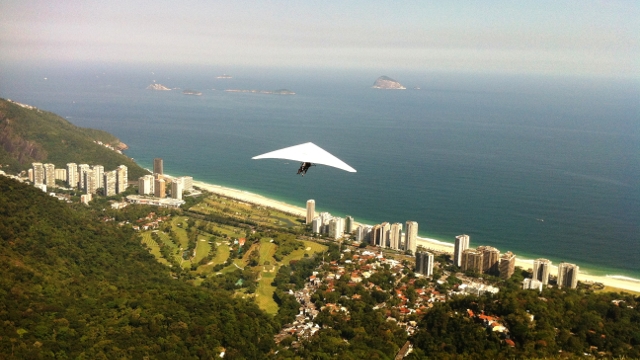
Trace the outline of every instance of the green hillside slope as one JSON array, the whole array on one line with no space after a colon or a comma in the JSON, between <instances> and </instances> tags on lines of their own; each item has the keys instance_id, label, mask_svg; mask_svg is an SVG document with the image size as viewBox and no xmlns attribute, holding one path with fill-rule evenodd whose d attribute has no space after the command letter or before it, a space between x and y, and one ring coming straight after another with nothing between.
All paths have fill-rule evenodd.
<instances>
[{"instance_id":1,"label":"green hillside slope","mask_svg":"<svg viewBox=\"0 0 640 360\"><path fill-rule=\"evenodd\" d=\"M0 98L0 163L4 166L9 165L9 172L18 172L29 168L32 162L52 163L58 168L64 167L68 163L73 162L78 164L101 165L108 171L115 169L118 165L127 165L130 179L135 179L148 173L126 156L118 153L94 142L99 141L116 146L120 146L120 141L109 133L99 130L77 127L58 115L35 108L27 108Z\"/></svg>"},{"instance_id":2,"label":"green hillside slope","mask_svg":"<svg viewBox=\"0 0 640 360\"><path fill-rule=\"evenodd\" d=\"M274 348L273 336L276 331L272 320L250 301L231 297L226 293L202 287L195 287L170 276L170 268L159 263L141 245L138 234L113 222L101 222L98 214L83 206L75 209L28 185L0 176L0 324L0 359L48 358L121 359L215 359L224 348L228 358L261 359Z\"/></svg>"}]
</instances>

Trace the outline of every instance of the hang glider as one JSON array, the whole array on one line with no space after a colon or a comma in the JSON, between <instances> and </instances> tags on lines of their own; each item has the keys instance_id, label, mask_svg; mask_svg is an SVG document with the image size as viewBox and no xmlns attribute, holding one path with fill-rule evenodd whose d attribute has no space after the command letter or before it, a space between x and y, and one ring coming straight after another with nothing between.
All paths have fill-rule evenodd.
<instances>
[{"instance_id":1,"label":"hang glider","mask_svg":"<svg viewBox=\"0 0 640 360\"><path fill-rule=\"evenodd\" d=\"M284 159L302 162L298 173L304 175L311 165L312 166L319 164L330 166L350 172L356 172L356 170L325 150L310 142L301 144L277 150L253 157L252 159L265 159L269 158L278 159Z\"/></svg>"}]
</instances>

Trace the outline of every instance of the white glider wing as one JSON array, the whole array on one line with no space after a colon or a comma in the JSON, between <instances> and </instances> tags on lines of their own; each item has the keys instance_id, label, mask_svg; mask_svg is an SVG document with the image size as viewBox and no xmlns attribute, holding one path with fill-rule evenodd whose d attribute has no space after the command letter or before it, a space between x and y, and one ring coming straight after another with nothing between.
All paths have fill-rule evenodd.
<instances>
[{"instance_id":1,"label":"white glider wing","mask_svg":"<svg viewBox=\"0 0 640 360\"><path fill-rule=\"evenodd\" d=\"M253 157L252 159L264 159L268 158L279 159L284 159L302 162L309 162L313 164L320 164L335 167L350 172L356 172L356 170L344 162L323 149L312 143L308 142L303 144L293 146L277 150Z\"/></svg>"}]
</instances>

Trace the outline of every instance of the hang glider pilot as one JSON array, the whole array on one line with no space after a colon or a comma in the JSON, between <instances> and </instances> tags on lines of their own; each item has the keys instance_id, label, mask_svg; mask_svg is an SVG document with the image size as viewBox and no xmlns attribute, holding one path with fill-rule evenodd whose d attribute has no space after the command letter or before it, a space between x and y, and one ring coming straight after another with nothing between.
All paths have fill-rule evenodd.
<instances>
[{"instance_id":1,"label":"hang glider pilot","mask_svg":"<svg viewBox=\"0 0 640 360\"><path fill-rule=\"evenodd\" d=\"M304 176L312 164L309 162L302 162L299 169L298 170L297 174L302 174L302 176Z\"/></svg>"}]
</instances>

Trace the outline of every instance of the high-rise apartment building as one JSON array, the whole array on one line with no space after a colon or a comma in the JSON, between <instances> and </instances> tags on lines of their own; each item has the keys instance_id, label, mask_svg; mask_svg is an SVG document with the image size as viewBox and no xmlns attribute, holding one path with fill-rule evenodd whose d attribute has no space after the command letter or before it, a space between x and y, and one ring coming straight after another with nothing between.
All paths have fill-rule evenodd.
<instances>
[{"instance_id":1,"label":"high-rise apartment building","mask_svg":"<svg viewBox=\"0 0 640 360\"><path fill-rule=\"evenodd\" d=\"M558 287L568 287L574 290L577 286L578 274L579 270L579 266L569 263L562 262L558 266L558 277L557 281Z\"/></svg>"},{"instance_id":2,"label":"high-rise apartment building","mask_svg":"<svg viewBox=\"0 0 640 360\"><path fill-rule=\"evenodd\" d=\"M163 159L161 158L154 158L153 165L153 173L163 175Z\"/></svg>"},{"instance_id":3,"label":"high-rise apartment building","mask_svg":"<svg viewBox=\"0 0 640 360\"><path fill-rule=\"evenodd\" d=\"M48 187L55 187L55 168L54 164L48 163L43 165L44 169L44 184Z\"/></svg>"},{"instance_id":4,"label":"high-rise apartment building","mask_svg":"<svg viewBox=\"0 0 640 360\"><path fill-rule=\"evenodd\" d=\"M456 237L454 248L454 255L453 260L455 265L462 268L462 255L463 251L469 248L470 239L468 235L463 234Z\"/></svg>"},{"instance_id":5,"label":"high-rise apartment building","mask_svg":"<svg viewBox=\"0 0 640 360\"><path fill-rule=\"evenodd\" d=\"M422 274L426 276L430 276L433 275L434 257L433 253L425 252L416 252L416 268L415 272Z\"/></svg>"},{"instance_id":6,"label":"high-rise apartment building","mask_svg":"<svg viewBox=\"0 0 640 360\"><path fill-rule=\"evenodd\" d=\"M91 170L84 173L84 179L83 181L85 185L85 189L84 189L86 194L96 194L97 186L98 183L96 177L95 179L96 173Z\"/></svg>"},{"instance_id":7,"label":"high-rise apartment building","mask_svg":"<svg viewBox=\"0 0 640 360\"><path fill-rule=\"evenodd\" d=\"M116 192L119 194L123 192L127 189L128 185L128 169L125 165L121 165L116 168Z\"/></svg>"},{"instance_id":8,"label":"high-rise apartment building","mask_svg":"<svg viewBox=\"0 0 640 360\"><path fill-rule=\"evenodd\" d=\"M336 240L342 238L344 234L344 227L345 223L343 218L337 217L333 217L329 222L329 237Z\"/></svg>"},{"instance_id":9,"label":"high-rise apartment building","mask_svg":"<svg viewBox=\"0 0 640 360\"><path fill-rule=\"evenodd\" d=\"M513 274L515 270L515 266L516 256L510 251L505 252L500 258L499 270L499 274L500 278L506 280L510 278Z\"/></svg>"},{"instance_id":10,"label":"high-rise apartment building","mask_svg":"<svg viewBox=\"0 0 640 360\"><path fill-rule=\"evenodd\" d=\"M370 243L373 246L379 246L381 233L381 225L377 224L373 226L371 230Z\"/></svg>"},{"instance_id":11,"label":"high-rise apartment building","mask_svg":"<svg viewBox=\"0 0 640 360\"><path fill-rule=\"evenodd\" d=\"M380 235L380 247L385 248L388 246L389 238L389 233L391 228L391 224L387 222L383 222L381 225Z\"/></svg>"},{"instance_id":12,"label":"high-rise apartment building","mask_svg":"<svg viewBox=\"0 0 640 360\"><path fill-rule=\"evenodd\" d=\"M193 177L189 176L184 176L180 177L182 180L183 186L183 190L186 191L191 191L193 188Z\"/></svg>"},{"instance_id":13,"label":"high-rise apartment building","mask_svg":"<svg viewBox=\"0 0 640 360\"><path fill-rule=\"evenodd\" d=\"M45 182L44 178L45 180L44 168L42 163L32 163L33 175L33 183L36 185L44 184Z\"/></svg>"},{"instance_id":14,"label":"high-rise apartment building","mask_svg":"<svg viewBox=\"0 0 640 360\"><path fill-rule=\"evenodd\" d=\"M318 217L316 217L312 220L311 224L313 233L320 234L322 231L323 222L322 224L322 218Z\"/></svg>"},{"instance_id":15,"label":"high-rise apartment building","mask_svg":"<svg viewBox=\"0 0 640 360\"><path fill-rule=\"evenodd\" d=\"M67 177L66 181L69 188L77 188L78 186L79 179L78 178L78 167L76 163L68 163L67 166Z\"/></svg>"},{"instance_id":16,"label":"high-rise apartment building","mask_svg":"<svg viewBox=\"0 0 640 360\"><path fill-rule=\"evenodd\" d=\"M156 178L154 182L154 196L158 198L165 198L166 196L166 184L164 179L160 178Z\"/></svg>"},{"instance_id":17,"label":"high-rise apartment building","mask_svg":"<svg viewBox=\"0 0 640 360\"><path fill-rule=\"evenodd\" d=\"M78 188L82 190L86 190L86 185L84 181L85 180L85 176L84 174L89 171L90 171L90 166L87 164L82 164L78 165Z\"/></svg>"},{"instance_id":18,"label":"high-rise apartment building","mask_svg":"<svg viewBox=\"0 0 640 360\"><path fill-rule=\"evenodd\" d=\"M94 173L94 177L96 182L96 188L103 188L104 186L103 182L104 168L102 165L95 165L91 168Z\"/></svg>"},{"instance_id":19,"label":"high-rise apartment building","mask_svg":"<svg viewBox=\"0 0 640 360\"><path fill-rule=\"evenodd\" d=\"M315 217L315 200L311 199L309 199L306 204L306 220L305 224L310 224L313 220Z\"/></svg>"},{"instance_id":20,"label":"high-rise apartment building","mask_svg":"<svg viewBox=\"0 0 640 360\"><path fill-rule=\"evenodd\" d=\"M478 250L470 249L465 249L462 253L461 259L462 265L462 271L472 270L478 273L482 273L484 263L483 258L483 252Z\"/></svg>"},{"instance_id":21,"label":"high-rise apartment building","mask_svg":"<svg viewBox=\"0 0 640 360\"><path fill-rule=\"evenodd\" d=\"M67 170L65 169L55 169L55 180L59 180L65 182L66 182L67 172Z\"/></svg>"},{"instance_id":22,"label":"high-rise apartment building","mask_svg":"<svg viewBox=\"0 0 640 360\"><path fill-rule=\"evenodd\" d=\"M402 223L395 223L391 225L389 233L389 245L391 249L397 250L401 249L402 235Z\"/></svg>"},{"instance_id":23,"label":"high-rise apartment building","mask_svg":"<svg viewBox=\"0 0 640 360\"><path fill-rule=\"evenodd\" d=\"M354 219L352 216L348 215L345 218L345 233L351 234L354 230Z\"/></svg>"},{"instance_id":24,"label":"high-rise apartment building","mask_svg":"<svg viewBox=\"0 0 640 360\"><path fill-rule=\"evenodd\" d=\"M475 250L482 251L483 255L483 262L482 273L485 273L498 276L499 272L500 251L494 247L488 246L480 246Z\"/></svg>"},{"instance_id":25,"label":"high-rise apartment building","mask_svg":"<svg viewBox=\"0 0 640 360\"><path fill-rule=\"evenodd\" d=\"M367 225L362 225L362 224L357 227L356 232L356 240L362 242L369 242L371 237L372 227Z\"/></svg>"},{"instance_id":26,"label":"high-rise apartment building","mask_svg":"<svg viewBox=\"0 0 640 360\"><path fill-rule=\"evenodd\" d=\"M150 195L154 194L154 179L152 175L146 175L144 176L139 178L138 191L139 195Z\"/></svg>"},{"instance_id":27,"label":"high-rise apartment building","mask_svg":"<svg viewBox=\"0 0 640 360\"><path fill-rule=\"evenodd\" d=\"M172 182L171 187L171 197L174 199L182 199L183 193L183 184L182 179L178 178L174 178Z\"/></svg>"},{"instance_id":28,"label":"high-rise apartment building","mask_svg":"<svg viewBox=\"0 0 640 360\"><path fill-rule=\"evenodd\" d=\"M117 194L116 189L117 189L116 184L117 174L115 170L112 171L104 172L103 177L103 187L105 196L113 196Z\"/></svg>"},{"instance_id":29,"label":"high-rise apartment building","mask_svg":"<svg viewBox=\"0 0 640 360\"><path fill-rule=\"evenodd\" d=\"M405 250L409 250L414 254L416 253L417 247L418 223L415 221L406 221L406 228L404 244L403 250L407 251Z\"/></svg>"},{"instance_id":30,"label":"high-rise apartment building","mask_svg":"<svg viewBox=\"0 0 640 360\"><path fill-rule=\"evenodd\" d=\"M541 282L545 286L548 284L550 271L552 262L550 260L542 258L534 260L533 267L533 273L532 278Z\"/></svg>"}]
</instances>

